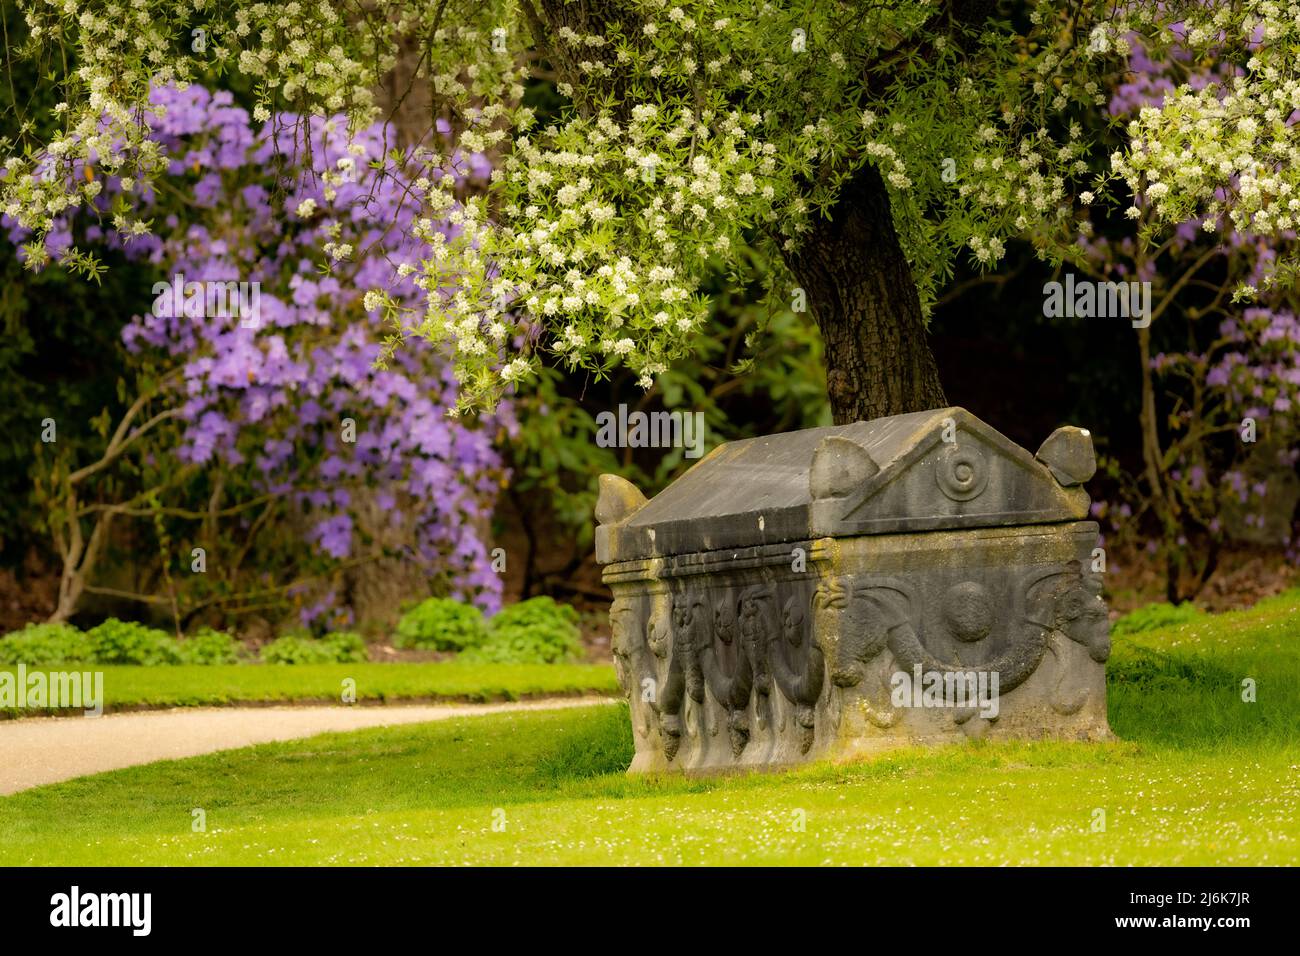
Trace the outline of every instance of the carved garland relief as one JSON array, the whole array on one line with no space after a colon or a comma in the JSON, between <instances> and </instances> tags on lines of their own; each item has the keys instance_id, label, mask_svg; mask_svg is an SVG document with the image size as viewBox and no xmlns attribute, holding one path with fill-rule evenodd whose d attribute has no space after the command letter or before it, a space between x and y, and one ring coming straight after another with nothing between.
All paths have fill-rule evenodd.
<instances>
[{"instance_id":1,"label":"carved garland relief","mask_svg":"<svg viewBox=\"0 0 1300 956\"><path fill-rule=\"evenodd\" d=\"M779 587L770 584L679 591L644 617L644 642L638 646L638 602L623 595L611 607L613 656L620 683L638 714L643 735L649 733L653 716L667 761L676 759L684 734L696 734L701 715L709 715L710 736L725 725L732 758L739 759L756 731L765 732L773 721L773 688L789 703L800 754L807 754L814 744L818 706L828 685L839 694L856 688L867 717L882 729L898 722L884 689L863 685L867 669L888 650L895 670L947 674L980 670L998 674L998 692L1004 694L1023 684L1050 655L1056 677L1049 701L1054 710L1068 716L1085 704L1090 688L1072 682L1071 647L1099 664L1109 655L1108 621L1098 578L1071 564L1021 570L1010 603L1001 599L982 582L967 578L943 585L936 599L925 585L887 577L827 576L807 599L798 591L778 604ZM974 711L957 709L951 716L963 724ZM828 699L829 711L837 722L838 699ZM935 601L927 626L922 609Z\"/></svg>"}]
</instances>

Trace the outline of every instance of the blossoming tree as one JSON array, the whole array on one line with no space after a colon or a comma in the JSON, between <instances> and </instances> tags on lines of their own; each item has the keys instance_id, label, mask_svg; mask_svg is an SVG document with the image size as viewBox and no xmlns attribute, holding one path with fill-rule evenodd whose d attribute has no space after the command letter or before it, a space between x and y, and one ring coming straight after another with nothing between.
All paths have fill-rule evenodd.
<instances>
[{"instance_id":1,"label":"blossoming tree","mask_svg":"<svg viewBox=\"0 0 1300 956\"><path fill-rule=\"evenodd\" d=\"M1209 229L1247 228L1262 236L1291 229L1299 208L1296 131L1289 118L1300 103L1294 57L1300 26L1296 5L1271 0L1130 2L1036 0L1008 6L987 0L729 2L725 0L308 0L272 3L247 0L18 0L27 12L32 56L73 55L56 137L11 144L1 196L5 212L40 236L65 207L93 199L97 183L70 180L73 165L89 161L143 190L166 162L148 132L159 116L147 100L151 84L192 81L213 72L241 75L255 86L262 120L276 110L346 112L358 130L376 118L372 91L406 49L418 51L411 82L428 97L430 117L447 120L462 151L496 153L501 163L484 194L458 206L435 142L427 142L414 171L407 156L377 159L376 172L399 180L425 208L410 224L411 239L432 246L431 256L393 264L425 293L415 307L378 290L367 302L393 326L387 356L413 335L439 343L455 360L460 410L492 404L508 384L530 376L543 356L600 374L623 362L648 386L705 326L700 282L714 269L735 267L740 246L763 243L778 253L790 275L775 292L811 312L826 343L828 393L837 422L933 407L946 401L924 336L928 305L960 255L992 268L1011 237L1031 237L1049 258L1073 253L1081 204L1117 201L1158 231L1197 218ZM1131 120L1124 149L1098 156L1079 121L1106 106L1105 78L1123 67L1134 35L1158 58L1174 42L1241 67L1198 86L1181 86ZM128 236L151 230L123 198L112 224ZM557 109L531 95L536 77L554 78L563 101ZM1288 281L1295 264L1279 258L1261 282ZM329 254L340 262L357 251L332 241ZM96 266L74 249L68 261L90 271Z\"/></svg>"},{"instance_id":2,"label":"blossoming tree","mask_svg":"<svg viewBox=\"0 0 1300 956\"><path fill-rule=\"evenodd\" d=\"M1222 548L1231 538L1287 548L1292 561L1299 559L1291 520L1300 490L1295 468L1300 456L1300 424L1294 412L1300 397L1300 290L1271 274L1277 259L1296 254L1295 228L1273 229L1267 216L1235 220L1228 226L1196 216L1181 223L1156 243L1142 243L1139 237L1156 233L1158 206L1141 200L1135 229L1116 230L1107 222L1082 221L1084 259L1075 264L1104 281L1150 281L1155 304L1149 319L1166 327L1163 341L1177 345L1155 353L1150 322L1135 331L1142 387L1139 410L1141 468L1130 477L1109 454L1101 462L1120 493L1120 502L1096 502L1094 512L1115 530L1114 540L1136 545L1164 569L1166 598L1172 603L1197 597L1217 568ZM1123 82L1113 91L1108 112L1130 122L1178 91L1235 85L1245 70L1230 59L1199 57L1177 44L1158 62L1135 44ZM1245 290L1253 301L1248 307L1232 302L1234 290ZM1274 183L1282 197L1291 193L1282 183Z\"/></svg>"}]
</instances>

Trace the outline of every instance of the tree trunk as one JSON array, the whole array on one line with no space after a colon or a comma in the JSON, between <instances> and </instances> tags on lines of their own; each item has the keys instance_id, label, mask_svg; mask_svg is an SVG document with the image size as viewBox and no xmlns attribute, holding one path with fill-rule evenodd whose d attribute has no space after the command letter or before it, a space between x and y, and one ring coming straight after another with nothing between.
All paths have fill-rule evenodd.
<instances>
[{"instance_id":1,"label":"tree trunk","mask_svg":"<svg viewBox=\"0 0 1300 956\"><path fill-rule=\"evenodd\" d=\"M894 228L886 185L875 167L867 164L846 183L828 219L816 220L798 251L787 256L787 263L804 291L824 341L828 395L835 424L839 424L943 407L947 405L932 352L929 348L917 287Z\"/></svg>"}]
</instances>

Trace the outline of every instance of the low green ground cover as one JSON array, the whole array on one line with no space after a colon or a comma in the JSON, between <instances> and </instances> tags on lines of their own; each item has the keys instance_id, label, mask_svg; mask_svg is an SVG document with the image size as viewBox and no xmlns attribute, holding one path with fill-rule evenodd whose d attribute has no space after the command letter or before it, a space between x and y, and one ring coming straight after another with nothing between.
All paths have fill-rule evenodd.
<instances>
[{"instance_id":1,"label":"low green ground cover","mask_svg":"<svg viewBox=\"0 0 1300 956\"><path fill-rule=\"evenodd\" d=\"M116 864L1047 864L1300 864L1300 592L1294 591L1244 612L1190 619L1117 636L1110 666L1109 705L1115 743L986 743L899 752L855 765L812 767L799 772L700 779L626 777L632 746L624 704L603 704L563 711L515 713L325 736L122 770L0 798L0 863ZM206 832L192 832L194 808L205 810ZM1242 700L1245 680L1254 681L1255 702Z\"/></svg>"}]
</instances>

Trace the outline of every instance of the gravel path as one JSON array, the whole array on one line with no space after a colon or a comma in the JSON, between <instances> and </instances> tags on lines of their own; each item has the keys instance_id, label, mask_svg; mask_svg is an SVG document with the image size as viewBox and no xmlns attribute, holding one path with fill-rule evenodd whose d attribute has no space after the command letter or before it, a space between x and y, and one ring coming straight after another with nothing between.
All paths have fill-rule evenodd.
<instances>
[{"instance_id":1,"label":"gravel path","mask_svg":"<svg viewBox=\"0 0 1300 956\"><path fill-rule=\"evenodd\" d=\"M609 701L591 698L553 698L520 702L370 707L327 706L234 708L187 708L156 712L111 714L99 717L33 718L0 721L0 795L81 776L160 760L181 758L268 742L307 737L326 732L415 723L502 712L591 706Z\"/></svg>"}]
</instances>

